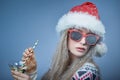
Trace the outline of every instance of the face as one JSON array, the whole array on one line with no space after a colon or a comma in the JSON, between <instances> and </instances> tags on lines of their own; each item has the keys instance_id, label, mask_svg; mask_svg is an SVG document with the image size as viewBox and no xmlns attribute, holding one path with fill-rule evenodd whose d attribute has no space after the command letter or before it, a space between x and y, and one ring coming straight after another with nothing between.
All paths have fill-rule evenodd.
<instances>
[{"instance_id":1,"label":"face","mask_svg":"<svg viewBox=\"0 0 120 80\"><path fill-rule=\"evenodd\" d=\"M86 29L78 29L80 30L76 29L72 29L68 31L68 36L69 34L68 39L68 48L70 52L70 56L75 57L81 57L85 55L87 53L91 46L94 46L99 38L98 36L92 33Z\"/></svg>"}]
</instances>

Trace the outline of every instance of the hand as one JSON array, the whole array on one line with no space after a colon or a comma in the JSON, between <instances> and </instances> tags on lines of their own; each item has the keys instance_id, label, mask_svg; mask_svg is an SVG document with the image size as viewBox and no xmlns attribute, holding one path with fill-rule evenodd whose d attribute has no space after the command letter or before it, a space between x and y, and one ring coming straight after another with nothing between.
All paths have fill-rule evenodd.
<instances>
[{"instance_id":1,"label":"hand","mask_svg":"<svg viewBox=\"0 0 120 80\"><path fill-rule=\"evenodd\" d=\"M25 66L27 66L27 70L26 71L28 74L33 72L37 69L37 65L34 52L33 48L28 48L28 50L27 48L23 54L22 60L25 62Z\"/></svg>"},{"instance_id":2,"label":"hand","mask_svg":"<svg viewBox=\"0 0 120 80\"><path fill-rule=\"evenodd\" d=\"M14 79L17 80L31 80L30 77L26 74L20 73L22 72L14 71L12 70L11 72Z\"/></svg>"}]
</instances>

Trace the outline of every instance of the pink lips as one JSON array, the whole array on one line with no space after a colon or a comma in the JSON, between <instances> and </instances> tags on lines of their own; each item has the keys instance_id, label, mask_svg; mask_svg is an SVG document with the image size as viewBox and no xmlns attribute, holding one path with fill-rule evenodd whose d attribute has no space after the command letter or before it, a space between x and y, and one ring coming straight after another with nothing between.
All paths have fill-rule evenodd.
<instances>
[{"instance_id":1,"label":"pink lips","mask_svg":"<svg viewBox=\"0 0 120 80\"><path fill-rule=\"evenodd\" d=\"M76 47L77 51L82 52L86 51L85 50L85 48L80 47Z\"/></svg>"}]
</instances>

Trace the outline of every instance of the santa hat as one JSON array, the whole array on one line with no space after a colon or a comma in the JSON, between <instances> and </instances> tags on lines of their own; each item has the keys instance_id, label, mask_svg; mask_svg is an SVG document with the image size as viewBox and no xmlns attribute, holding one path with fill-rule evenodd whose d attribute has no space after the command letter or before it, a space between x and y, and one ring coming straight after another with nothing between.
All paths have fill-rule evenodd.
<instances>
[{"instance_id":1,"label":"santa hat","mask_svg":"<svg viewBox=\"0 0 120 80\"><path fill-rule=\"evenodd\" d=\"M82 4L74 7L66 14L62 16L58 22L57 26L56 27L57 32L60 33L61 33L65 30L73 27L76 28L80 29L81 28L85 28L98 35L103 38L104 38L105 30L104 26L100 19L96 5L90 2L86 2ZM107 50L107 49L104 43L102 42L98 44L95 46L96 51L96 55L98 56L102 56Z\"/></svg>"}]
</instances>

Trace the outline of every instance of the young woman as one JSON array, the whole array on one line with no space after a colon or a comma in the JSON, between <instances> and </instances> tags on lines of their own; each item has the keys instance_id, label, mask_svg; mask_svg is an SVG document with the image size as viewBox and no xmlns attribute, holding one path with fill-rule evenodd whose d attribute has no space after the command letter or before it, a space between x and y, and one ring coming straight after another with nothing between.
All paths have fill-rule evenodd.
<instances>
[{"instance_id":1,"label":"young woman","mask_svg":"<svg viewBox=\"0 0 120 80\"><path fill-rule=\"evenodd\" d=\"M81 5L76 6L71 9L70 11L61 18L60 19L56 28L57 28L57 32L60 33L60 40L54 56L53 59L52 63L49 70L44 75L41 80L101 80L101 76L99 68L95 62L94 63L93 57L96 56L101 57L106 51L107 50L105 45L103 42L105 31L105 30L104 26L100 20L97 8L96 8L95 4L94 4L90 2L86 2ZM27 62L25 64L27 67L26 75L16 71L11 71L14 78L18 80L35 80L37 76L37 72L36 70L37 66L36 61L34 54L34 52L32 48L29 48L25 50L22 60Z\"/></svg>"}]
</instances>

